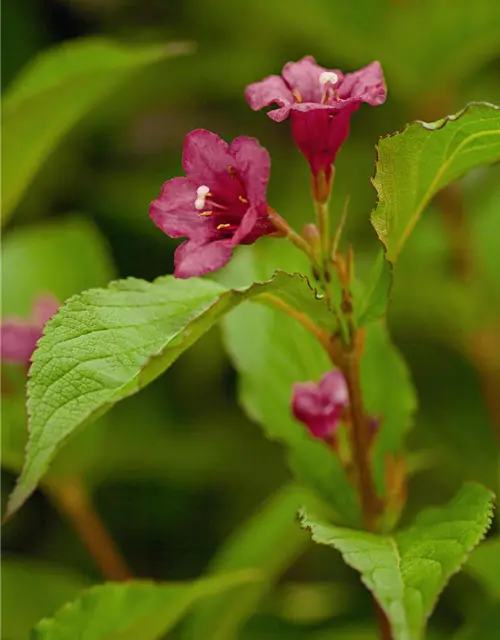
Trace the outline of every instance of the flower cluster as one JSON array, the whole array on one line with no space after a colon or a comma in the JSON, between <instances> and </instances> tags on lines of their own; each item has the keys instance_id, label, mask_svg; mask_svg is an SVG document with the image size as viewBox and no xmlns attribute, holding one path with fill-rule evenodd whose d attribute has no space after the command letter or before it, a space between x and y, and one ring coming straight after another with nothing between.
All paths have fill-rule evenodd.
<instances>
[{"instance_id":1,"label":"flower cluster","mask_svg":"<svg viewBox=\"0 0 500 640\"><path fill-rule=\"evenodd\" d=\"M327 237L326 206L332 188L334 163L339 150L348 136L351 118L363 103L375 106L382 104L387 96L381 65L377 61L353 73L320 67L310 55L296 62L288 62L280 75L272 75L247 87L244 95L250 107L255 111L274 104L278 107L267 114L277 123L289 118L294 141L309 163L312 179L313 196L318 210L318 226L307 224L302 235L295 232L267 203L266 192L270 174L270 158L268 152L254 138L238 137L229 145L214 133L200 129L190 132L185 139L182 160L185 176L171 179L164 183L159 197L151 203L150 215L155 224L171 238L187 238L176 250L174 275L180 279L204 275L220 268L228 262L235 247L240 244L251 244L264 235L286 236L309 256L316 279L324 284L331 281L328 260L332 245ZM342 372L336 370L326 373L318 383L308 382L294 384L292 410L296 419L304 423L312 436L324 440L332 440L349 404L348 388Z\"/></svg>"},{"instance_id":2,"label":"flower cluster","mask_svg":"<svg viewBox=\"0 0 500 640\"><path fill-rule=\"evenodd\" d=\"M228 262L235 247L240 244L251 244L264 235L275 234L278 230L270 219L266 193L270 170L269 153L254 138L238 137L229 145L214 133L204 130L195 130L186 136L182 161L186 176L169 180L163 186L159 197L152 202L150 209L151 218L158 227L172 238L188 237L176 250L174 276L181 278L200 276L216 270ZM327 200L331 189L332 167L339 149L348 136L351 117L363 102L376 106L384 102L387 93L380 64L375 62L356 72L344 75L340 70L329 70L316 64L315 59L308 55L299 61L286 63L281 76L273 75L247 87L245 94L251 108L257 110L274 103L280 107L267 114L278 123L290 116L292 133L296 144L308 160L313 178L314 197L320 202Z\"/></svg>"},{"instance_id":3,"label":"flower cluster","mask_svg":"<svg viewBox=\"0 0 500 640\"><path fill-rule=\"evenodd\" d=\"M41 336L46 322L57 312L60 305L59 301L52 295L39 295L34 302L31 317L27 319L12 317L5 318L2 322L0 327L1 339L0 346L1 360L6 363L18 365L29 365L32 354L35 349L37 342Z\"/></svg>"}]
</instances>

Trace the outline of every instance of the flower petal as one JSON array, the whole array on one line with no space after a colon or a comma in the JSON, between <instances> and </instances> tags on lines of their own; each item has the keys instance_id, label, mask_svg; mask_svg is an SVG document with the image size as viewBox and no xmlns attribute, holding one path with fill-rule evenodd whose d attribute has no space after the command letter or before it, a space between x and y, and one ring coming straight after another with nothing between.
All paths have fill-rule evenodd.
<instances>
[{"instance_id":1,"label":"flower petal","mask_svg":"<svg viewBox=\"0 0 500 640\"><path fill-rule=\"evenodd\" d=\"M247 197L252 204L258 205L266 202L266 191L270 173L270 159L269 154L265 148L260 145L257 139L243 136L234 139L230 146L230 152L234 160L234 166L237 172L244 181Z\"/></svg>"},{"instance_id":2,"label":"flower petal","mask_svg":"<svg viewBox=\"0 0 500 640\"><path fill-rule=\"evenodd\" d=\"M175 266L174 275L179 278L188 278L203 275L214 271L218 269L228 262L232 254L232 238L219 240L206 243L187 241L181 244L177 249L175 253Z\"/></svg>"},{"instance_id":3,"label":"flower petal","mask_svg":"<svg viewBox=\"0 0 500 640\"><path fill-rule=\"evenodd\" d=\"M325 438L336 430L340 417L340 409L335 406L334 403L323 395L318 385L313 382L306 382L304 383L297 383L293 386L292 411L296 419L304 423L312 435L318 438Z\"/></svg>"},{"instance_id":4,"label":"flower petal","mask_svg":"<svg viewBox=\"0 0 500 640\"><path fill-rule=\"evenodd\" d=\"M380 62L376 61L357 71L350 74L346 74L338 90L340 99L357 98L373 106L377 106L385 102L386 98L386 87L382 69Z\"/></svg>"},{"instance_id":5,"label":"flower petal","mask_svg":"<svg viewBox=\"0 0 500 640\"><path fill-rule=\"evenodd\" d=\"M205 184L212 189L214 179L218 179L222 175L226 175L229 179L228 168L232 164L232 160L227 143L214 133L203 129L197 129L186 135L183 150L182 162L183 168L187 176L198 186Z\"/></svg>"},{"instance_id":6,"label":"flower petal","mask_svg":"<svg viewBox=\"0 0 500 640\"><path fill-rule=\"evenodd\" d=\"M43 295L39 295L35 300L33 306L33 316L35 323L39 325L42 330L45 325L57 312L61 305L58 299L51 294L45 294Z\"/></svg>"},{"instance_id":7,"label":"flower petal","mask_svg":"<svg viewBox=\"0 0 500 640\"><path fill-rule=\"evenodd\" d=\"M343 373L339 370L334 370L326 373L319 382L319 388L323 396L331 399L337 406L344 407L349 404L349 394L347 385Z\"/></svg>"},{"instance_id":8,"label":"flower petal","mask_svg":"<svg viewBox=\"0 0 500 640\"><path fill-rule=\"evenodd\" d=\"M318 65L312 56L307 56L296 62L288 62L284 67L282 73L283 77L291 90L298 92L301 102L321 103L323 95L323 88L319 80L321 74L326 71L330 71ZM334 70L341 80L343 74L338 70Z\"/></svg>"},{"instance_id":9,"label":"flower petal","mask_svg":"<svg viewBox=\"0 0 500 640\"><path fill-rule=\"evenodd\" d=\"M176 177L164 183L159 197L150 204L150 217L156 225L170 237L175 238L187 236L191 238L203 236L204 229L206 229L206 220L199 216L200 211L195 208L195 201L197 196L195 183L188 178Z\"/></svg>"},{"instance_id":10,"label":"flower petal","mask_svg":"<svg viewBox=\"0 0 500 640\"><path fill-rule=\"evenodd\" d=\"M294 103L295 99L281 76L275 75L271 75L258 82L248 85L245 91L245 97L250 107L254 110L259 110L274 103L285 108ZM286 113L281 119L287 118L288 112L286 109L280 109L276 111L280 111Z\"/></svg>"},{"instance_id":11,"label":"flower petal","mask_svg":"<svg viewBox=\"0 0 500 640\"><path fill-rule=\"evenodd\" d=\"M359 106L359 102L355 101L345 105L344 109L331 111L321 108L304 111L300 110L293 110L291 118L292 134L295 142L309 162L313 175L317 175L318 171L323 170L328 180L331 171L331 167L340 148L348 136L351 115Z\"/></svg>"},{"instance_id":12,"label":"flower petal","mask_svg":"<svg viewBox=\"0 0 500 640\"><path fill-rule=\"evenodd\" d=\"M243 242L243 241L251 232L253 230L258 218L258 212L257 208L252 206L247 211L241 220L238 228L234 234L232 238L232 245L235 246Z\"/></svg>"},{"instance_id":13,"label":"flower petal","mask_svg":"<svg viewBox=\"0 0 500 640\"><path fill-rule=\"evenodd\" d=\"M13 318L3 321L0 328L1 339L0 350L1 359L6 362L13 364L25 365L29 364L32 354L41 335L40 328L22 320Z\"/></svg>"}]
</instances>

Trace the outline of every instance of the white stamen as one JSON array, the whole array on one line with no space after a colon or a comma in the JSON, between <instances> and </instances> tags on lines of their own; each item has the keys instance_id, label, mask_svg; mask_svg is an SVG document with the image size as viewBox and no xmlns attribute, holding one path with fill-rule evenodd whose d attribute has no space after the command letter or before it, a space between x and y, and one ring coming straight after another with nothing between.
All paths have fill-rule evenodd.
<instances>
[{"instance_id":1,"label":"white stamen","mask_svg":"<svg viewBox=\"0 0 500 640\"><path fill-rule=\"evenodd\" d=\"M321 73L319 77L319 81L321 85L333 84L337 83L339 79L338 75L334 72L328 71L326 71Z\"/></svg>"},{"instance_id":2,"label":"white stamen","mask_svg":"<svg viewBox=\"0 0 500 640\"><path fill-rule=\"evenodd\" d=\"M202 185L197 188L197 197L195 201L195 209L202 211L205 207L205 201L206 197L209 193L210 189L207 185Z\"/></svg>"},{"instance_id":3,"label":"white stamen","mask_svg":"<svg viewBox=\"0 0 500 640\"><path fill-rule=\"evenodd\" d=\"M200 197L206 196L209 193L210 189L207 185L202 185L197 188L197 196Z\"/></svg>"}]
</instances>

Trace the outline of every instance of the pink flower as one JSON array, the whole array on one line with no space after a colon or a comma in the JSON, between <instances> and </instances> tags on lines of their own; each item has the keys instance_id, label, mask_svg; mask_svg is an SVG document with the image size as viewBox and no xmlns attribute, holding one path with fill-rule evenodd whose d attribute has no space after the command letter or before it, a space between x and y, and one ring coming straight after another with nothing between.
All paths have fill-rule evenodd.
<instances>
[{"instance_id":1,"label":"pink flower","mask_svg":"<svg viewBox=\"0 0 500 640\"><path fill-rule=\"evenodd\" d=\"M27 320L14 317L4 319L0 327L1 337L0 352L2 361L12 364L29 365L32 354L35 349L38 340L41 336L46 323L57 311L60 305L59 301L51 295L40 295L35 300L31 317Z\"/></svg>"},{"instance_id":2,"label":"pink flower","mask_svg":"<svg viewBox=\"0 0 500 640\"><path fill-rule=\"evenodd\" d=\"M303 383L296 383L293 388L292 409L295 418L305 424L312 435L317 438L325 439L334 434L340 422L342 411L349 403L349 395L344 376L338 369L326 373L318 384L311 381Z\"/></svg>"},{"instance_id":3,"label":"pink flower","mask_svg":"<svg viewBox=\"0 0 500 640\"><path fill-rule=\"evenodd\" d=\"M321 170L329 183L333 164L338 151L348 136L351 115L360 107L362 101L376 107L386 100L386 88L380 62L374 62L364 68L352 73L344 75L340 70L328 70L318 65L313 57L307 56L296 62L289 62L283 67L282 76L272 75L259 82L249 85L245 93L247 101L252 109L257 110L275 103L280 107L267 113L273 120L280 122L291 116L292 134L297 145L309 162L312 173L316 178Z\"/></svg>"},{"instance_id":4,"label":"pink flower","mask_svg":"<svg viewBox=\"0 0 500 640\"><path fill-rule=\"evenodd\" d=\"M245 137L236 138L230 146L214 133L199 129L188 134L185 139L182 162L186 177L176 177L164 183L159 197L151 203L150 215L155 224L170 237L177 238L185 236L189 239L178 247L175 254L175 276L181 278L199 276L218 269L230 260L233 248L239 244L251 244L264 234L276 233L276 229L269 220L266 193L270 170L270 160L268 152L253 138Z\"/></svg>"}]
</instances>

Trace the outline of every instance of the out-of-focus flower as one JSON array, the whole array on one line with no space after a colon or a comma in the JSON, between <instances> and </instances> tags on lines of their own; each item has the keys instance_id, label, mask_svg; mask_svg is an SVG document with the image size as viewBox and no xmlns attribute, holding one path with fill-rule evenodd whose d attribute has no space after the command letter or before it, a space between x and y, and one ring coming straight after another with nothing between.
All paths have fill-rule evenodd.
<instances>
[{"instance_id":1,"label":"out-of-focus flower","mask_svg":"<svg viewBox=\"0 0 500 640\"><path fill-rule=\"evenodd\" d=\"M46 323L58 310L60 303L53 295L39 295L34 302L31 317L27 319L14 317L8 317L2 320L0 328L1 337L0 348L1 360L9 364L29 365L32 354L35 349L37 341L41 336Z\"/></svg>"},{"instance_id":2,"label":"out-of-focus flower","mask_svg":"<svg viewBox=\"0 0 500 640\"><path fill-rule=\"evenodd\" d=\"M345 378L339 370L334 370L326 373L318 383L310 381L302 383L296 383L293 388L292 409L295 418L305 424L312 435L317 438L325 439L334 434L338 427L343 409L349 404L349 396Z\"/></svg>"},{"instance_id":3,"label":"out-of-focus flower","mask_svg":"<svg viewBox=\"0 0 500 640\"><path fill-rule=\"evenodd\" d=\"M252 109L257 110L275 103L279 108L268 112L269 117L278 122L282 121L290 116L293 137L297 145L308 161L313 175L318 184L322 179L324 185L317 197L323 199L328 196L333 164L338 151L348 136L351 116L360 106L363 101L375 107L381 104L386 100L386 87L380 62L375 62L357 71L344 75L339 69L329 70L317 65L313 57L307 56L296 62L289 62L284 67L281 76L272 75L259 82L249 85L245 93L246 99Z\"/></svg>"},{"instance_id":4,"label":"out-of-focus flower","mask_svg":"<svg viewBox=\"0 0 500 640\"><path fill-rule=\"evenodd\" d=\"M199 276L219 269L231 258L233 248L239 244L252 244L262 235L275 233L276 229L269 219L266 192L270 171L270 160L268 152L254 138L238 137L229 145L214 133L200 129L188 134L185 139L182 162L186 177L176 177L164 183L159 197L151 203L150 216L157 226L171 238L188 237L177 249L175 255L175 276L181 278Z\"/></svg>"}]
</instances>

